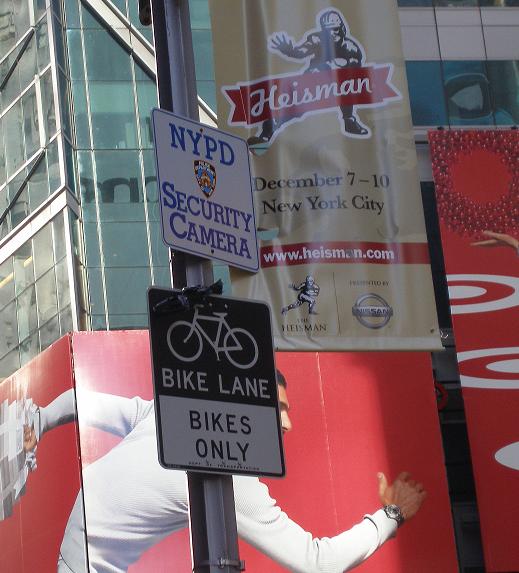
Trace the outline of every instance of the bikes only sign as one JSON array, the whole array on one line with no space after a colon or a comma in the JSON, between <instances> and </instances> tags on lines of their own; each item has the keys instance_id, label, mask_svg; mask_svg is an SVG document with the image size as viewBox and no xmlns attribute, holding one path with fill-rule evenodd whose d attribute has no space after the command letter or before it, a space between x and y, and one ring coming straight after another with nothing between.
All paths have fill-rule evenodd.
<instances>
[{"instance_id":1,"label":"bikes only sign","mask_svg":"<svg viewBox=\"0 0 519 573\"><path fill-rule=\"evenodd\" d=\"M188 309L183 309L179 301L179 292L168 289L151 288L148 293L158 446L160 463L166 468L208 472L263 476L284 476L284 464L269 306L263 303L211 296L205 297L203 304L191 301Z\"/></svg>"},{"instance_id":2,"label":"bikes only sign","mask_svg":"<svg viewBox=\"0 0 519 573\"><path fill-rule=\"evenodd\" d=\"M245 140L162 110L155 109L152 113L163 238L165 244L174 249L221 261L227 264L249 271L258 271L259 265L248 149Z\"/></svg>"}]
</instances>

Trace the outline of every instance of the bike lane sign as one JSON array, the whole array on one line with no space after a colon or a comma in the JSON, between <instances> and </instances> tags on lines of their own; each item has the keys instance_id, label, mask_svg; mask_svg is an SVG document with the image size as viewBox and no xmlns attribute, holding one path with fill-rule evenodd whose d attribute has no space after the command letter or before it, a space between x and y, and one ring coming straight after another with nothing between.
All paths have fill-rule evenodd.
<instances>
[{"instance_id":1,"label":"bike lane sign","mask_svg":"<svg viewBox=\"0 0 519 573\"><path fill-rule=\"evenodd\" d=\"M248 145L245 140L195 121L158 109L153 109L152 117L163 239L166 245L177 250L220 261L239 268L255 272L259 270L259 261Z\"/></svg>"},{"instance_id":2,"label":"bike lane sign","mask_svg":"<svg viewBox=\"0 0 519 573\"><path fill-rule=\"evenodd\" d=\"M216 296L206 296L198 302L190 301L189 308L183 308L179 298L180 291L151 287L148 294L158 450L160 463L164 468L224 474L282 477L285 469L269 306L264 303Z\"/></svg>"}]
</instances>

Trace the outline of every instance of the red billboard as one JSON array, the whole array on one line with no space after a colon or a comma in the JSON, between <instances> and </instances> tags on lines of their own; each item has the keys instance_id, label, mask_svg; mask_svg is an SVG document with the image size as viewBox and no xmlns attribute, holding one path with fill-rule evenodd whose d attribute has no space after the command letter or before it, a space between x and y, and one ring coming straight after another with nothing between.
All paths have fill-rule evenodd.
<instances>
[{"instance_id":1,"label":"red billboard","mask_svg":"<svg viewBox=\"0 0 519 573\"><path fill-rule=\"evenodd\" d=\"M519 432L517 428L517 413L519 409L519 349L516 338L517 325L519 320L519 197L519 133L515 130L455 131L435 131L429 134L443 249L448 280L450 301L472 458L480 518L486 570L490 572L519 571L519 548L516 542L517 527L512 518L519 510Z\"/></svg>"},{"instance_id":2,"label":"red billboard","mask_svg":"<svg viewBox=\"0 0 519 573\"><path fill-rule=\"evenodd\" d=\"M454 572L458 571L429 355L408 353L278 354L276 363L286 376L291 428L285 435L287 478L280 480L260 480L245 475L235 479L235 491L242 556L249 572L315 571L322 556L328 556L327 570L343 571L367 557L358 550L366 546L365 531L373 527L362 518L367 514L375 515L380 506L377 473L383 472L391 482L404 470L424 483L428 496L417 515L358 569L365 572L414 573ZM83 532L86 524L90 570L141 573L191 570L184 473L159 467L155 437L148 333L136 332L77 333L49 348L13 379L3 383L2 390L30 381L26 397L38 405L49 430L37 447L38 467L27 479L25 494L15 506L23 513L31 498L46 504L46 508L27 506L27 511L36 511L41 522L32 519L19 520L30 530L21 535L15 514L0 522L0 542L12 541L13 553L3 552L0 570L19 573L55 571L60 557L59 573L87 571ZM378 538L370 540L373 548L395 529L392 524L385 532L382 519ZM82 490L79 481L76 426L81 447ZM74 384L77 397L77 424L69 423L75 412L73 394L67 391ZM26 566L33 558L46 567ZM51 501L55 489L60 493L60 503ZM64 433L71 442L66 450L63 442Z\"/></svg>"}]
</instances>

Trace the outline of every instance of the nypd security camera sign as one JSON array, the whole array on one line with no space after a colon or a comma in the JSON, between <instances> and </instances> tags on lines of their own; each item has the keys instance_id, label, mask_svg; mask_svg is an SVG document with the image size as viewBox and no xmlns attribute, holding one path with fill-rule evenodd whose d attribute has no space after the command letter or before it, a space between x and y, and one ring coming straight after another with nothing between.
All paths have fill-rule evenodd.
<instances>
[{"instance_id":1,"label":"nypd security camera sign","mask_svg":"<svg viewBox=\"0 0 519 573\"><path fill-rule=\"evenodd\" d=\"M152 115L163 238L164 242L173 249L220 261L250 271L258 271L259 265L248 148L244 140L202 124L159 109L153 109Z\"/></svg>"},{"instance_id":2,"label":"nypd security camera sign","mask_svg":"<svg viewBox=\"0 0 519 573\"><path fill-rule=\"evenodd\" d=\"M207 296L200 302L191 301L187 308L179 304L179 291L151 287L148 292L151 349L153 368L157 437L159 460L164 468L215 473L279 477L285 474L270 315L270 309L265 303L213 296Z\"/></svg>"}]
</instances>

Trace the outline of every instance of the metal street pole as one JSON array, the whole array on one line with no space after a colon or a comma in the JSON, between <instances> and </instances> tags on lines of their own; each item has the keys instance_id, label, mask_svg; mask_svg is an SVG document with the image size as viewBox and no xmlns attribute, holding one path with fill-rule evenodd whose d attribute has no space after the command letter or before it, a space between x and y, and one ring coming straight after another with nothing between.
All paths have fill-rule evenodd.
<instances>
[{"instance_id":1,"label":"metal street pole","mask_svg":"<svg viewBox=\"0 0 519 573\"><path fill-rule=\"evenodd\" d=\"M187 472L188 480L191 540L194 573L235 573L244 569L243 564L239 559L238 542L232 476L223 476L191 472ZM194 58L188 0L151 0L151 11L155 43L159 104L161 108L195 120L199 120ZM212 266L210 261L170 250L173 281L173 287L178 288L186 286L208 285L213 282ZM139 13L144 24L149 19L149 0L139 0Z\"/></svg>"}]
</instances>

